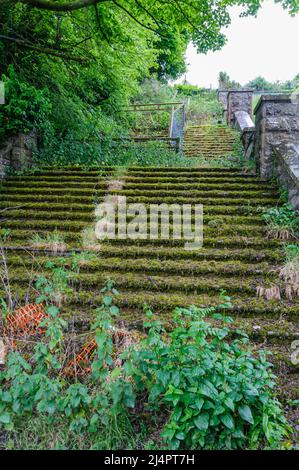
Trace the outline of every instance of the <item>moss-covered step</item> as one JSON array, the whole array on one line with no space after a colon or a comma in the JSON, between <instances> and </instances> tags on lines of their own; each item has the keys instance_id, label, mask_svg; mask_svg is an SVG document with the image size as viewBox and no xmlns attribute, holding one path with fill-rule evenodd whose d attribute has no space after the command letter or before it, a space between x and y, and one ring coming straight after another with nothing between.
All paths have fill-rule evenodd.
<instances>
[{"instance_id":1,"label":"moss-covered step","mask_svg":"<svg viewBox=\"0 0 299 470\"><path fill-rule=\"evenodd\" d=\"M162 314L161 319L165 322L169 321L172 317L171 313L175 307L181 306L196 305L203 308L211 305L218 306L221 304L220 293L210 292L204 292L197 294L181 291L162 291L137 290L128 286L123 287L122 284L121 289L122 295L116 299L116 303L124 309L122 313L122 318L131 322L129 323L139 322L143 316L142 314L145 304L154 309L157 314ZM298 322L299 314L299 305L286 302L278 302L274 300L255 299L254 297L248 297L248 295L232 294L231 297L232 306L224 311L236 317L247 317L275 319L287 318L290 321ZM78 291L74 290L66 296L62 296L61 310L71 318L79 311L81 307L96 307L102 303L102 297L98 287L84 289L79 286ZM19 286L15 283L11 284L18 303L34 301L39 294L32 286ZM134 318L128 318L125 313L128 312L136 311ZM109 273L104 277L104 281L108 280L111 273ZM5 292L0 289L0 295L3 296ZM218 309L222 312L222 307ZM93 319L89 317L88 320Z\"/></svg>"},{"instance_id":2,"label":"moss-covered step","mask_svg":"<svg viewBox=\"0 0 299 470\"><path fill-rule=\"evenodd\" d=\"M276 275L275 271L276 265L269 265L267 261L253 264L235 260L222 260L218 261L214 260L204 260L198 261L190 259L188 263L183 260L178 259L174 260L169 259L165 260L138 258L125 259L122 257L110 256L102 257L100 253L96 253L86 257L82 256L77 258L77 262L75 269L82 274L107 271L127 272L155 273L185 275L184 276L190 275L194 276L215 274L222 277L239 276L267 276L267 279L271 278L275 279ZM36 263L36 267L46 269L48 257L43 256L35 257L26 254L19 256L7 254L7 262L9 266L15 269L33 267ZM66 261L66 266L72 268L76 260L76 258L70 257Z\"/></svg>"},{"instance_id":3,"label":"moss-covered step","mask_svg":"<svg viewBox=\"0 0 299 470\"><path fill-rule=\"evenodd\" d=\"M200 155L206 158L213 158L213 157L229 155L233 150L239 137L236 132L229 128L221 127L214 125L204 126L193 126L186 129L184 137L184 154L187 156L193 156Z\"/></svg>"},{"instance_id":4,"label":"moss-covered step","mask_svg":"<svg viewBox=\"0 0 299 470\"><path fill-rule=\"evenodd\" d=\"M124 250L122 246L110 245L105 243L101 245L100 250L91 254L97 258L116 257L123 259L144 259L148 260L153 259L160 260L171 260L178 261L183 260L186 265L192 260L205 261L213 265L214 261L218 261L225 260L229 262L234 260L252 264L257 264L267 262L269 269L272 264L281 265L284 259L284 252L278 245L278 249L267 249L259 250L244 248L226 248L222 249L216 248L206 248L204 247L199 250L188 251L183 248L170 248L163 246L140 246L136 245L128 246ZM5 248L8 257L14 258L20 256L22 260L29 252L31 260L45 256L54 256L50 249L34 248L18 246L20 247ZM63 253L63 257L70 257L73 253L88 252L88 250L78 249Z\"/></svg>"}]
</instances>

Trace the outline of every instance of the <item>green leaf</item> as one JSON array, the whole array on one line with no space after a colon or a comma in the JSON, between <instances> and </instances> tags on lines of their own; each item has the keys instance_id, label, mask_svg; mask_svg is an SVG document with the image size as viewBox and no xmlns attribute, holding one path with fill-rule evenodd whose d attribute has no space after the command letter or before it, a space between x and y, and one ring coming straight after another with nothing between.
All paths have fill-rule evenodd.
<instances>
[{"instance_id":1,"label":"green leaf","mask_svg":"<svg viewBox=\"0 0 299 470\"><path fill-rule=\"evenodd\" d=\"M250 423L251 424L255 423L254 422L251 410L248 405L243 405L238 408L239 415L240 415L242 419Z\"/></svg>"},{"instance_id":2,"label":"green leaf","mask_svg":"<svg viewBox=\"0 0 299 470\"><path fill-rule=\"evenodd\" d=\"M228 429L233 430L235 426L234 425L234 421L233 417L229 414L223 414L225 415L221 415L220 418L221 421Z\"/></svg>"},{"instance_id":3,"label":"green leaf","mask_svg":"<svg viewBox=\"0 0 299 470\"><path fill-rule=\"evenodd\" d=\"M113 300L111 296L104 296L103 301L103 303L106 307L111 305L112 304L112 300Z\"/></svg>"},{"instance_id":4,"label":"green leaf","mask_svg":"<svg viewBox=\"0 0 299 470\"><path fill-rule=\"evenodd\" d=\"M209 423L209 414L207 413L201 413L201 414L195 417L194 419L194 423L199 430L203 431L208 429Z\"/></svg>"},{"instance_id":5,"label":"green leaf","mask_svg":"<svg viewBox=\"0 0 299 470\"><path fill-rule=\"evenodd\" d=\"M10 414L5 412L6 413L1 414L0 417L0 422L4 424L9 424L11 420Z\"/></svg>"},{"instance_id":6,"label":"green leaf","mask_svg":"<svg viewBox=\"0 0 299 470\"><path fill-rule=\"evenodd\" d=\"M228 398L225 399L224 403L227 407L233 411L235 411L235 405L232 399L228 397Z\"/></svg>"},{"instance_id":7,"label":"green leaf","mask_svg":"<svg viewBox=\"0 0 299 470\"><path fill-rule=\"evenodd\" d=\"M119 314L119 308L117 306L113 305L114 306L111 306L109 310L111 315L114 315L115 316Z\"/></svg>"},{"instance_id":8,"label":"green leaf","mask_svg":"<svg viewBox=\"0 0 299 470\"><path fill-rule=\"evenodd\" d=\"M110 375L111 379L115 379L119 377L121 373L121 369L119 367L115 367L111 373Z\"/></svg>"}]
</instances>

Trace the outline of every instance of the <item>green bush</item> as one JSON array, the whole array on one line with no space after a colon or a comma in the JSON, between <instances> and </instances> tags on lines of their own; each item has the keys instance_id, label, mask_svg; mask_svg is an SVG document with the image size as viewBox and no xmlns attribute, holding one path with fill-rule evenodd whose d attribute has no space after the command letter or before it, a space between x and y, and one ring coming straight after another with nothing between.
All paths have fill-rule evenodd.
<instances>
[{"instance_id":1,"label":"green bush","mask_svg":"<svg viewBox=\"0 0 299 470\"><path fill-rule=\"evenodd\" d=\"M39 90L19 78L12 65L8 67L8 75L2 75L1 79L4 83L5 89L5 104L0 106L0 140L6 135L8 135L19 132L28 132L34 128L39 120L40 120L50 111L51 107L48 97L48 93L47 89Z\"/></svg>"},{"instance_id":2,"label":"green bush","mask_svg":"<svg viewBox=\"0 0 299 470\"><path fill-rule=\"evenodd\" d=\"M92 332L97 344L97 348L92 365L92 373L88 381L82 383L78 381L73 382L66 380L62 373L65 364L64 333L66 322L60 317L58 308L53 305L48 306L46 312L48 317L40 326L45 328L46 332L42 340L34 343L33 356L28 359L18 351L9 351L6 369L0 372L0 430L2 425L6 430L11 431L22 429L22 424L32 420L46 422L49 427L54 428L62 425L67 432L81 435L86 432L89 436L89 444L96 446L97 442L97 433L110 423L125 419L128 408L133 408L135 403L132 384L121 375L120 370L113 362L113 345L111 333L113 316L118 315L118 309L112 302L112 295L117 294L111 282L103 290L103 305L97 309L96 319L92 326ZM52 291L50 284L40 281L39 286L43 294L38 301L45 300Z\"/></svg>"},{"instance_id":3,"label":"green bush","mask_svg":"<svg viewBox=\"0 0 299 470\"><path fill-rule=\"evenodd\" d=\"M279 238L287 239L291 237L295 237L298 233L299 229L299 217L292 207L290 203L286 203L281 206L273 207L265 210L262 215L263 220L265 221L268 227L269 234L274 237Z\"/></svg>"},{"instance_id":4,"label":"green bush","mask_svg":"<svg viewBox=\"0 0 299 470\"><path fill-rule=\"evenodd\" d=\"M148 406L157 411L164 410L169 417L162 434L168 448L209 449L224 449L255 448L265 442L275 447L288 432L288 427L280 405L274 395L275 378L271 371L271 364L267 362L265 352L261 351L255 355L250 350L247 336L239 330L235 331L228 326L233 319L217 314L215 308L202 309L192 306L188 308L179 308L174 313L174 330L168 335L159 320L155 320L152 312L148 309L145 327L149 329L148 337L143 341L140 349L131 353L131 371L139 391L148 391ZM225 297L221 308L229 307L229 298ZM238 339L229 339L233 333Z\"/></svg>"},{"instance_id":5,"label":"green bush","mask_svg":"<svg viewBox=\"0 0 299 470\"><path fill-rule=\"evenodd\" d=\"M73 260L60 259L46 263L51 273L37 280L36 288L41 293L36 302L45 302L47 317L41 325L46 331L31 347L9 351L5 369L0 372L0 426L8 432L11 439L10 447L48 448L52 446L53 430L60 429L55 441L56 448L121 448L132 445L137 420L139 429L150 429L142 435L150 440L150 431L155 414L166 423L161 434L165 446L170 449L233 449L263 446L277 447L288 432L289 428L274 393L276 382L264 350L254 354L249 347L248 338L244 333L231 327L232 319L225 315L220 315L214 307L202 309L194 306L175 309L173 316L173 330L168 333L150 310L146 311L147 320L143 323L148 336L137 344L136 339L119 351L112 334L115 330L114 318L120 314L119 309L114 303L114 297L118 294L110 280L102 290L103 296L102 304L97 310L90 334L98 346L91 360L91 374L84 377L67 377L63 373L73 347L66 339L67 324L62 318L56 305L59 295L67 295L71 287L72 273L78 269L69 270ZM221 310L231 307L229 298L222 295ZM30 428L32 444L28 444L27 432ZM38 432L43 432L42 445Z\"/></svg>"},{"instance_id":6,"label":"green bush","mask_svg":"<svg viewBox=\"0 0 299 470\"><path fill-rule=\"evenodd\" d=\"M178 96L192 96L200 94L202 91L202 89L195 85L185 84L178 84L180 85L176 85L173 87L177 90Z\"/></svg>"}]
</instances>

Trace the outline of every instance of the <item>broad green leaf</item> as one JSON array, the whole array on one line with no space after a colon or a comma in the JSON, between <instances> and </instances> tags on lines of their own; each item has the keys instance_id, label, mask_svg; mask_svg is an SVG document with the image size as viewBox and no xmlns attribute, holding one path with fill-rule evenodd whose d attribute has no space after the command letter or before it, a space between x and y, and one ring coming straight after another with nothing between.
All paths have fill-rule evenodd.
<instances>
[{"instance_id":1,"label":"broad green leaf","mask_svg":"<svg viewBox=\"0 0 299 470\"><path fill-rule=\"evenodd\" d=\"M208 429L209 423L209 414L207 413L201 413L201 414L195 417L194 419L194 423L199 430L204 431Z\"/></svg>"},{"instance_id":2,"label":"broad green leaf","mask_svg":"<svg viewBox=\"0 0 299 470\"><path fill-rule=\"evenodd\" d=\"M229 414L222 414L224 415L220 415L219 417L221 421L228 429L233 430L235 425L234 426L234 421L233 417Z\"/></svg>"},{"instance_id":3,"label":"broad green leaf","mask_svg":"<svg viewBox=\"0 0 299 470\"><path fill-rule=\"evenodd\" d=\"M243 405L238 408L239 415L240 415L242 419L250 423L251 424L255 423L254 422L251 410L248 405Z\"/></svg>"}]
</instances>

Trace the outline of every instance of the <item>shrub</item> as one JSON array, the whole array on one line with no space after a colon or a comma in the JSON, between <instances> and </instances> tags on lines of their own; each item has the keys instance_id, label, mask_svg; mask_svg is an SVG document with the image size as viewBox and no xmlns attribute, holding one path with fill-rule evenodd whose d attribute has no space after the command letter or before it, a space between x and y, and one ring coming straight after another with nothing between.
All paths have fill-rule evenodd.
<instances>
[{"instance_id":1,"label":"shrub","mask_svg":"<svg viewBox=\"0 0 299 470\"><path fill-rule=\"evenodd\" d=\"M168 448L177 449L181 447L191 449L234 449L247 447L254 448L264 441L274 447L287 433L288 428L278 401L274 395L275 378L271 371L271 364L267 362L265 352L261 351L255 355L250 350L247 337L244 333L230 329L231 318L217 314L215 308L202 309L193 306L177 309L174 313L174 329L168 336L160 321L155 319L151 311L147 310L148 321L144 324L149 330L148 337L143 341L140 349L132 353L131 360L132 373L138 389L148 391L148 406L156 411L163 410L169 415L162 434ZM229 306L229 300L226 296L222 308ZM237 339L228 341L233 333L237 335ZM214 325L215 320L220 326Z\"/></svg>"},{"instance_id":2,"label":"shrub","mask_svg":"<svg viewBox=\"0 0 299 470\"><path fill-rule=\"evenodd\" d=\"M66 358L64 344L65 340L64 333L66 322L60 317L58 308L53 305L48 306L46 310L48 317L40 326L45 328L45 334L39 341L34 343L33 355L28 358L28 349L25 355L16 350L11 350L8 354L6 370L0 372L0 423L6 430L11 431L22 428L23 423L32 419L47 423L50 428L63 425L67 432L79 434L88 433L90 443L96 445L98 432L110 423L118 419L122 421L126 416L127 409L134 407L134 396L131 383L123 378L119 367L115 365L113 357L114 351L111 333L113 326L112 317L118 314L118 308L112 304L112 295L118 294L109 281L103 290L103 304L97 309L95 322L92 326L92 333L97 345L92 364L92 373L89 379L84 383L66 380L63 373ZM50 289L48 284L43 291L47 293ZM38 301L45 300L45 294Z\"/></svg>"},{"instance_id":3,"label":"shrub","mask_svg":"<svg viewBox=\"0 0 299 470\"><path fill-rule=\"evenodd\" d=\"M297 235L299 228L299 219L298 214L294 211L292 207L288 202L279 207L272 207L264 211L262 217L266 223L268 227L268 232L269 236L276 238L284 239L288 239Z\"/></svg>"},{"instance_id":4,"label":"shrub","mask_svg":"<svg viewBox=\"0 0 299 470\"><path fill-rule=\"evenodd\" d=\"M196 85L186 84L179 84L174 86L175 90L176 89L179 96L192 96L200 94L203 90L197 86Z\"/></svg>"},{"instance_id":5,"label":"shrub","mask_svg":"<svg viewBox=\"0 0 299 470\"><path fill-rule=\"evenodd\" d=\"M0 107L0 139L7 135L19 132L27 132L33 129L38 121L43 118L46 113L49 112L51 106L49 102L47 90L39 90L20 79L11 64L8 69L8 75L6 76L2 75L1 80L4 80L5 90L5 104Z\"/></svg>"}]
</instances>

